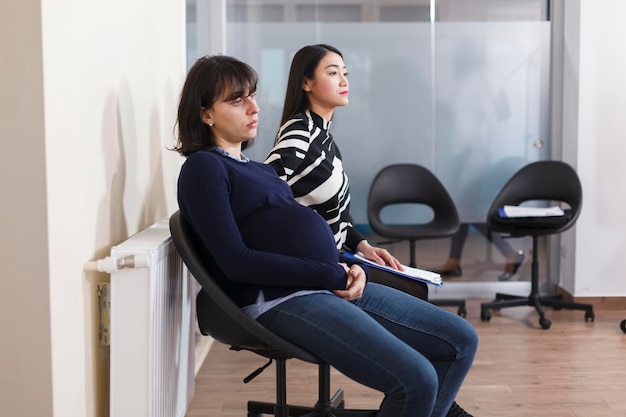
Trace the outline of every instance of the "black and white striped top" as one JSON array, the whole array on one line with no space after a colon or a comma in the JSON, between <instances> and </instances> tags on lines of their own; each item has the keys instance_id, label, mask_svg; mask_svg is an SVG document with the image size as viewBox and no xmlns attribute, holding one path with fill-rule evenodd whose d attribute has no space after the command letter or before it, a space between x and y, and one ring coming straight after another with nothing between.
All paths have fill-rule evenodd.
<instances>
[{"instance_id":1,"label":"black and white striped top","mask_svg":"<svg viewBox=\"0 0 626 417\"><path fill-rule=\"evenodd\" d=\"M340 152L333 139L329 129L331 122L308 110L304 113L296 115L281 126L278 133L276 142L265 161L273 167L281 178L290 186L297 201L314 209L325 219L331 228L338 250L345 246L354 252L358 243L365 239L354 229L349 212L350 200L348 177L344 171Z\"/></svg>"}]
</instances>

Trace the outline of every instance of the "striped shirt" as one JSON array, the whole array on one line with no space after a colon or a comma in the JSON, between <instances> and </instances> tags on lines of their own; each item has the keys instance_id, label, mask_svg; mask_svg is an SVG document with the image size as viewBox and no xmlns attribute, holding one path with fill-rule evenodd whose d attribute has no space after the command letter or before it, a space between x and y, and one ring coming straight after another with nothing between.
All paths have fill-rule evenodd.
<instances>
[{"instance_id":1,"label":"striped shirt","mask_svg":"<svg viewBox=\"0 0 626 417\"><path fill-rule=\"evenodd\" d=\"M354 228L349 212L350 203L349 182L343 167L341 154L329 130L331 122L308 110L303 113L294 116L279 128L276 142L265 161L275 169L281 179L287 182L293 192L295 199L302 204L312 208L320 214L330 226L339 250L345 246L354 252L358 243L364 239Z\"/></svg>"}]
</instances>

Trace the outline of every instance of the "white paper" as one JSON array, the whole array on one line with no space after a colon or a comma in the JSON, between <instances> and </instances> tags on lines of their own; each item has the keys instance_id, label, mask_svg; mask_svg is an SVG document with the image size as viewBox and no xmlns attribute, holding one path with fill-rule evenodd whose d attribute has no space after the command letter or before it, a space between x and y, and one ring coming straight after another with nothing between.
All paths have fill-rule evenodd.
<instances>
[{"instance_id":1,"label":"white paper","mask_svg":"<svg viewBox=\"0 0 626 417\"><path fill-rule=\"evenodd\" d=\"M563 216L565 212L558 206L547 207L543 208L537 207L529 207L515 206L505 205L503 208L506 217L514 218L515 217L540 217Z\"/></svg>"}]
</instances>

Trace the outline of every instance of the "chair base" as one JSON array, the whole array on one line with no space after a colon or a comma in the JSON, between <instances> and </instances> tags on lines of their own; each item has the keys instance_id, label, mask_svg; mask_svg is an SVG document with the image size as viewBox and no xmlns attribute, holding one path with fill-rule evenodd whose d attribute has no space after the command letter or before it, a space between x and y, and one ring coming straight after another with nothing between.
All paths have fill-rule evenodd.
<instances>
[{"instance_id":1,"label":"chair base","mask_svg":"<svg viewBox=\"0 0 626 417\"><path fill-rule=\"evenodd\" d=\"M526 297L500 293L497 293L494 301L481 304L481 321L489 321L491 317L489 310L498 310L504 308L523 306L529 306L534 307L540 317L539 322L542 329L548 329L551 325L551 321L545 317L542 306L551 307L556 311L563 308L568 309L585 311L585 321L594 321L595 317L592 304L572 302L561 300L561 295L547 295L543 296L533 293Z\"/></svg>"},{"instance_id":2,"label":"chair base","mask_svg":"<svg viewBox=\"0 0 626 417\"><path fill-rule=\"evenodd\" d=\"M285 405L283 410L274 403L254 401L248 401L248 417L260 417L264 415L269 415L280 416L281 414L286 417L376 417L378 410L352 410L344 408L343 390L339 389L331 399L329 404L321 407L319 403L312 407Z\"/></svg>"},{"instance_id":3,"label":"chair base","mask_svg":"<svg viewBox=\"0 0 626 417\"><path fill-rule=\"evenodd\" d=\"M481 304L481 321L489 321L491 317L489 310L498 310L504 308L523 306L529 306L534 307L540 317L539 322L542 329L549 329L551 325L551 321L546 318L542 306L552 307L555 311L563 308L568 309L585 311L585 321L594 321L595 317L593 310L593 306L589 304L564 301L560 294L542 296L539 292L539 274L538 253L538 235L533 235L531 274L531 290L529 295L525 297L500 293L496 293L494 301Z\"/></svg>"},{"instance_id":4,"label":"chair base","mask_svg":"<svg viewBox=\"0 0 626 417\"><path fill-rule=\"evenodd\" d=\"M376 417L378 410L352 410L344 408L345 403L343 390L339 389L334 396L330 397L330 366L325 363L318 364L319 374L319 394L317 403L312 407L288 405L286 399L286 359L282 358L273 358L276 362L276 402L272 403L253 401L248 401L248 417L261 417L266 414L278 417Z\"/></svg>"}]
</instances>

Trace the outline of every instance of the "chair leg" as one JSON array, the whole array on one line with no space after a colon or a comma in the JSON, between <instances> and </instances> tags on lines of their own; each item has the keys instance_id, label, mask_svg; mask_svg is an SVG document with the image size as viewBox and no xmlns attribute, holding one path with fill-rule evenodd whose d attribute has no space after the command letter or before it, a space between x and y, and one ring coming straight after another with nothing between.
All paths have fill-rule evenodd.
<instances>
[{"instance_id":1,"label":"chair leg","mask_svg":"<svg viewBox=\"0 0 626 417\"><path fill-rule=\"evenodd\" d=\"M588 304L564 301L560 299L561 295L549 295L541 296L539 292L539 275L538 252L538 236L533 236L532 251L531 286L531 290L529 295L525 297L507 294L497 293L494 301L481 304L481 321L489 321L491 317L490 310L498 310L502 308L521 306L533 306L539 315L539 324L544 329L550 328L551 322L545 316L543 306L551 307L556 310L563 308L577 310L581 310L585 311L585 321L594 321L593 305Z\"/></svg>"},{"instance_id":2,"label":"chair leg","mask_svg":"<svg viewBox=\"0 0 626 417\"><path fill-rule=\"evenodd\" d=\"M585 321L589 321L593 322L595 318L595 315L593 311L593 305L591 304L575 302L571 302L558 299L555 299L551 297L540 297L539 301L541 305L551 307L555 310L558 310L563 308L568 309L585 311Z\"/></svg>"},{"instance_id":3,"label":"chair leg","mask_svg":"<svg viewBox=\"0 0 626 417\"><path fill-rule=\"evenodd\" d=\"M319 378L318 385L319 391L317 403L312 407L288 405L286 398L286 359L276 359L276 404L254 401L248 401L248 417L260 417L265 414L272 415L276 417L376 417L378 410L351 410L345 409L344 392L340 388L331 398L330 393L330 366L326 364L319 364Z\"/></svg>"},{"instance_id":4,"label":"chair leg","mask_svg":"<svg viewBox=\"0 0 626 417\"><path fill-rule=\"evenodd\" d=\"M326 364L318 364L318 400L310 413L302 415L302 417L321 417L332 416L333 410L344 406L344 400L343 398L344 394L342 389L338 390L336 394L331 398L330 395L330 367Z\"/></svg>"},{"instance_id":5,"label":"chair leg","mask_svg":"<svg viewBox=\"0 0 626 417\"><path fill-rule=\"evenodd\" d=\"M330 366L327 364L319 364L318 391L318 401L315 407L316 411L323 417L335 409L344 407L344 393L342 389L339 389L331 399L330 394Z\"/></svg>"},{"instance_id":6,"label":"chair leg","mask_svg":"<svg viewBox=\"0 0 626 417\"><path fill-rule=\"evenodd\" d=\"M301 417L375 417L379 410L349 410L345 409L344 392L340 388L331 398L330 393L330 366L326 364L319 364L318 397L318 401L314 407L314 411Z\"/></svg>"},{"instance_id":7,"label":"chair leg","mask_svg":"<svg viewBox=\"0 0 626 417\"><path fill-rule=\"evenodd\" d=\"M253 401L248 401L248 417L258 417L264 414L270 414L276 417L290 417L290 408L287 403L286 384L286 359L282 358L276 358L276 402L272 403Z\"/></svg>"},{"instance_id":8,"label":"chair leg","mask_svg":"<svg viewBox=\"0 0 626 417\"><path fill-rule=\"evenodd\" d=\"M540 326L544 329L548 329L551 325L550 320L546 319L544 311L540 302L540 297L535 293L531 293L529 296L529 305L534 306L536 311L539 316L539 322Z\"/></svg>"}]
</instances>

